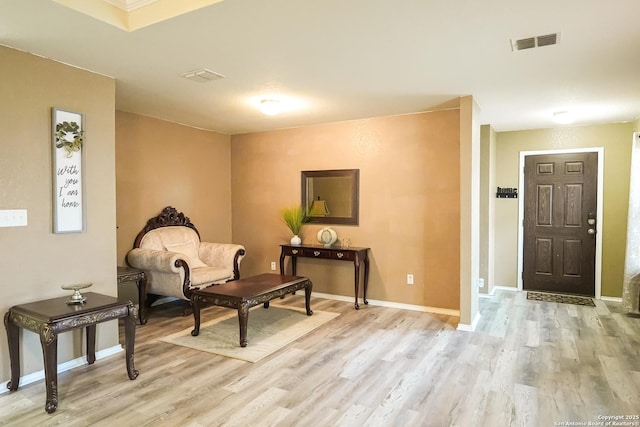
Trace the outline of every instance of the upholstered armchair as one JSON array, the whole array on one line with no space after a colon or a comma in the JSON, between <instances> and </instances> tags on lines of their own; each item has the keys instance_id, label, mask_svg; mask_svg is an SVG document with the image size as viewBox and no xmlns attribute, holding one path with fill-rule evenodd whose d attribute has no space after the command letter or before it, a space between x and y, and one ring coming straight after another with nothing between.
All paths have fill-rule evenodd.
<instances>
[{"instance_id":1,"label":"upholstered armchair","mask_svg":"<svg viewBox=\"0 0 640 427\"><path fill-rule=\"evenodd\" d=\"M157 217L151 218L137 236L132 249L127 255L127 261L131 266L145 271L147 278L147 292L153 295L174 297L189 301L193 289L198 289L239 279L240 275L239 270L240 263L245 254L245 249L242 245L221 243L201 242L198 230L184 214L169 206L163 209Z\"/></svg>"}]
</instances>

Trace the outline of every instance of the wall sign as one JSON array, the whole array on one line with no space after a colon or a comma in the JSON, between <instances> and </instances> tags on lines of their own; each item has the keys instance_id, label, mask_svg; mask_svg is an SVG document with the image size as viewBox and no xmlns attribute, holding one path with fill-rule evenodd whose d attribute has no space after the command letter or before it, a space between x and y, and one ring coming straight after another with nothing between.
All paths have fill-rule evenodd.
<instances>
[{"instance_id":1,"label":"wall sign","mask_svg":"<svg viewBox=\"0 0 640 427\"><path fill-rule=\"evenodd\" d=\"M85 216L83 168L84 134L83 114L54 109L52 111L52 149L53 171L53 233L72 233L85 231Z\"/></svg>"},{"instance_id":2,"label":"wall sign","mask_svg":"<svg viewBox=\"0 0 640 427\"><path fill-rule=\"evenodd\" d=\"M518 189L516 188L503 188L499 187L497 188L496 197L499 198L517 198L518 196Z\"/></svg>"}]
</instances>

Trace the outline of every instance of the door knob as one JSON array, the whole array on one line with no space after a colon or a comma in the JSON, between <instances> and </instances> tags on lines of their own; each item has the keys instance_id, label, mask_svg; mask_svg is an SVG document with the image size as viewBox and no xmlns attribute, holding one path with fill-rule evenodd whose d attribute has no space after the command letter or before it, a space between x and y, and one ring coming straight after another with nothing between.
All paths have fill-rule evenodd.
<instances>
[{"instance_id":1,"label":"door knob","mask_svg":"<svg viewBox=\"0 0 640 427\"><path fill-rule=\"evenodd\" d=\"M590 228L587 230L588 234L593 235L596 233L596 230L592 228Z\"/></svg>"}]
</instances>

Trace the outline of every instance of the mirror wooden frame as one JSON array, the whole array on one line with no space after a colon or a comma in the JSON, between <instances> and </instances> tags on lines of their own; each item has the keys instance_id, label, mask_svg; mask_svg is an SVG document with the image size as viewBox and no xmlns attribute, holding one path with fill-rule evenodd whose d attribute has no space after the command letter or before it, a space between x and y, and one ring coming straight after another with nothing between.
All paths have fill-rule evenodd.
<instances>
[{"instance_id":1,"label":"mirror wooden frame","mask_svg":"<svg viewBox=\"0 0 640 427\"><path fill-rule=\"evenodd\" d=\"M308 191L310 180L317 178L350 178L352 181L349 197L351 205L351 211L349 216L334 216L330 214L326 216L311 216L309 223L334 224L355 225L359 225L359 169L343 169L341 170L327 170L305 171L301 171L301 205L310 211L310 201L316 198L314 194L309 195ZM345 191L350 191L346 188Z\"/></svg>"}]
</instances>

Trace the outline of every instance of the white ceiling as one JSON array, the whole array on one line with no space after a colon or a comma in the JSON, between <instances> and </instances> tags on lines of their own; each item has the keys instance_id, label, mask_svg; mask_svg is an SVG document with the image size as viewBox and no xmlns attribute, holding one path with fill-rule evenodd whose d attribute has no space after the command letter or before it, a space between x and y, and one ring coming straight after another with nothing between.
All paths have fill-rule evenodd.
<instances>
[{"instance_id":1,"label":"white ceiling","mask_svg":"<svg viewBox=\"0 0 640 427\"><path fill-rule=\"evenodd\" d=\"M131 32L127 32L49 0L0 0L0 43L116 78L116 105L117 109L231 134L431 110L460 96L473 95L482 110L481 123L489 123L498 131L553 127L552 112L570 109L577 118L577 124L605 123L635 120L640 114L640 0L537 0L532 2L499 0L226 0ZM510 39L555 33L560 32L560 44L512 53ZM278 116L263 116L255 106L263 97L279 97L288 107ZM189 81L178 75L204 67L226 76L222 79L202 84Z\"/></svg>"}]
</instances>

